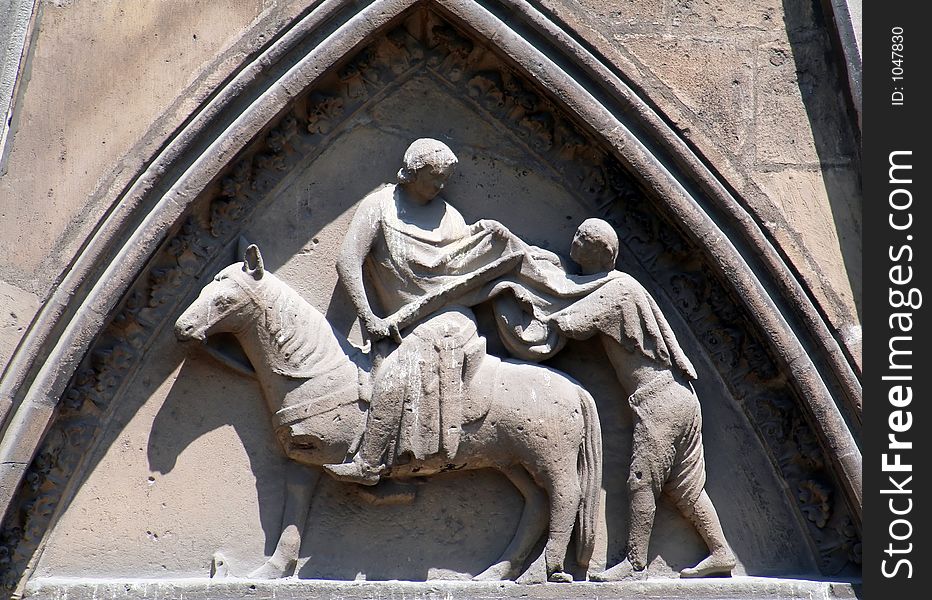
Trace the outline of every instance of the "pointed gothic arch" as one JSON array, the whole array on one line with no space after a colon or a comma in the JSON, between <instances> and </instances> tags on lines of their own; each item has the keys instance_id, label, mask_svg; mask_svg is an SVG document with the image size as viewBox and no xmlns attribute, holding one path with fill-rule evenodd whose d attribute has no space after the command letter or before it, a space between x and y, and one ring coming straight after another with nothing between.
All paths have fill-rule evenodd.
<instances>
[{"instance_id":1,"label":"pointed gothic arch","mask_svg":"<svg viewBox=\"0 0 932 600\"><path fill-rule=\"evenodd\" d=\"M388 0L366 3L325 0L252 58L200 108L119 197L32 328L4 376L0 397L8 399L0 457L9 467L3 473L4 524L19 524L21 536L11 544L21 573L41 545L69 480L96 434L99 421L148 347L147 340L170 320L200 274L235 236L252 210L300 158L292 139L301 135L305 148L326 145L327 135L401 70L427 67L516 134L529 150L579 186L579 197L616 226L631 258L653 277L652 290L665 295L704 346L734 398L752 421L794 497L817 554L828 553L826 572L837 568L839 552L856 560L860 523L860 387L854 372L811 299L775 247L732 192L673 129L625 84L625 74L616 72L531 3L518 0ZM501 67L493 70L475 54L489 53ZM522 92L534 96L517 110ZM440 22L450 30L432 30Z\"/></svg>"}]
</instances>

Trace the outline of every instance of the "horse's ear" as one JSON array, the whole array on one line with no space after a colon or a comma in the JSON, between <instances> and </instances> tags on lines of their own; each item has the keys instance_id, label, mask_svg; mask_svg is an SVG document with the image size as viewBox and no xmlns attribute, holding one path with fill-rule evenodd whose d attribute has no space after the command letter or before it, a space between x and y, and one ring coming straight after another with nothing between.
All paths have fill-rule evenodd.
<instances>
[{"instance_id":1,"label":"horse's ear","mask_svg":"<svg viewBox=\"0 0 932 600\"><path fill-rule=\"evenodd\" d=\"M239 236L235 255L234 262L240 259L245 255L247 248L251 245L249 241L243 236Z\"/></svg>"},{"instance_id":2,"label":"horse's ear","mask_svg":"<svg viewBox=\"0 0 932 600\"><path fill-rule=\"evenodd\" d=\"M258 280L264 275L264 265L261 253L257 245L251 244L244 250L244 265L243 270L251 275Z\"/></svg>"}]
</instances>

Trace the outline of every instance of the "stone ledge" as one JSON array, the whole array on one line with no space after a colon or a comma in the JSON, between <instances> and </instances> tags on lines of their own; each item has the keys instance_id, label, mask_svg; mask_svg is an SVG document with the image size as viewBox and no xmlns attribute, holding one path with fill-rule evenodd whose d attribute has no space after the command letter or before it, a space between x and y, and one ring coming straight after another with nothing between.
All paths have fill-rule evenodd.
<instances>
[{"instance_id":1,"label":"stone ledge","mask_svg":"<svg viewBox=\"0 0 932 600\"><path fill-rule=\"evenodd\" d=\"M521 585L512 582L434 581L429 582L300 580L295 579L273 582L266 580L233 579L213 580L201 578L179 579L121 579L37 578L27 584L24 593L25 599L75 600L108 599L176 599L196 600L213 598L261 600L269 599L282 600L349 600L364 599L387 600L441 600L519 598L608 600L643 599L723 600L754 599L781 600L822 600L860 598L861 583L751 577L730 578L695 580L664 579L609 583L590 583Z\"/></svg>"}]
</instances>

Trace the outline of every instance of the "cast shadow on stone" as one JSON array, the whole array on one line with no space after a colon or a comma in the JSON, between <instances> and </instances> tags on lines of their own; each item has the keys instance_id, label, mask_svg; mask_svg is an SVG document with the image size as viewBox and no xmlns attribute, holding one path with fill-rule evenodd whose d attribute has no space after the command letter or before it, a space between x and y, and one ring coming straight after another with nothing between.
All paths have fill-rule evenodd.
<instances>
[{"instance_id":1,"label":"cast shadow on stone","mask_svg":"<svg viewBox=\"0 0 932 600\"><path fill-rule=\"evenodd\" d=\"M859 138L855 116L846 90L848 83L844 71L844 57L830 33L832 26L821 4L812 0L783 0L785 26L795 67L797 85L808 117L839 242L839 247L852 293L858 320L862 315L861 224L860 220L861 202Z\"/></svg>"},{"instance_id":2,"label":"cast shadow on stone","mask_svg":"<svg viewBox=\"0 0 932 600\"><path fill-rule=\"evenodd\" d=\"M301 579L353 580L381 581L391 580L420 581L443 579L467 580L484 570L506 547L516 526L522 505L521 497L504 476L490 469L476 471L447 473L426 479L408 480L417 492L412 504L371 505L359 495L358 486L322 478L309 517L296 575ZM544 549L542 539L532 557Z\"/></svg>"},{"instance_id":3,"label":"cast shadow on stone","mask_svg":"<svg viewBox=\"0 0 932 600\"><path fill-rule=\"evenodd\" d=\"M175 468L179 456L195 441L210 432L225 426L232 427L241 441L255 478L260 523L265 535L264 553L270 556L275 549L281 526L285 459L278 450L258 387L253 380L222 366L209 364L210 360L192 360L193 348L186 348L188 356L155 419L148 439L147 456L150 470L163 475L169 473ZM237 511L240 507L222 505L223 493L217 495L217 510ZM241 402L239 396L250 395L255 401ZM212 385L203 385L205 379L215 380ZM189 390L196 387L198 394L192 395ZM218 460L223 460L218 451Z\"/></svg>"}]
</instances>

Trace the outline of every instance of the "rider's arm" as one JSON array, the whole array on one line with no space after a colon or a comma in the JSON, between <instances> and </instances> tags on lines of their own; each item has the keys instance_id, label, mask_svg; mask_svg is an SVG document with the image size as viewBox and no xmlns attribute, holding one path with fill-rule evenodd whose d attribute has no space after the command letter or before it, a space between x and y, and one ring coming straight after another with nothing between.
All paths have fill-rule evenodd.
<instances>
[{"instance_id":1,"label":"rider's arm","mask_svg":"<svg viewBox=\"0 0 932 600\"><path fill-rule=\"evenodd\" d=\"M561 268L564 268L561 258L554 253L548 250L527 244L520 238L514 234L504 225L497 221L489 219L483 219L478 221L470 226L471 233L476 233L484 231L489 231L493 234L509 242L516 249L524 250L533 258L544 260L549 262Z\"/></svg>"},{"instance_id":2,"label":"rider's arm","mask_svg":"<svg viewBox=\"0 0 932 600\"><path fill-rule=\"evenodd\" d=\"M357 210L348 229L336 266L339 276L355 307L362 324L372 338L379 339L389 334L387 322L374 313L366 293L363 278L363 264L375 241L381 226L381 215L378 193L373 193L364 199Z\"/></svg>"}]
</instances>

